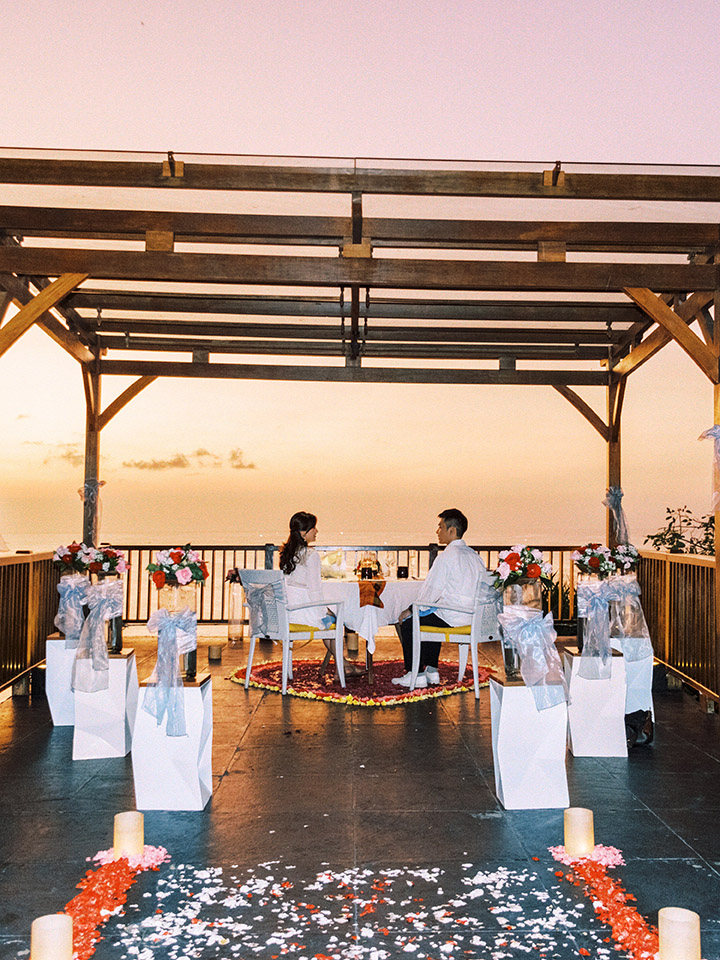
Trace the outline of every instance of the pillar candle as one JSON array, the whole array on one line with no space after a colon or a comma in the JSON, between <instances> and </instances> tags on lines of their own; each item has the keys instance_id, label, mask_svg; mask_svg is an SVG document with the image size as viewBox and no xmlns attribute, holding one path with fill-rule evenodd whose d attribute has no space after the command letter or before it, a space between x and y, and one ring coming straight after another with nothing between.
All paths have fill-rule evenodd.
<instances>
[{"instance_id":1,"label":"pillar candle","mask_svg":"<svg viewBox=\"0 0 720 960\"><path fill-rule=\"evenodd\" d=\"M116 860L122 857L142 857L144 849L144 816L141 812L133 811L127 811L115 815L114 822L114 855Z\"/></svg>"},{"instance_id":2,"label":"pillar candle","mask_svg":"<svg viewBox=\"0 0 720 960\"><path fill-rule=\"evenodd\" d=\"M573 857L587 857L591 855L595 846L593 812L584 808L567 808L564 812L564 844L566 853Z\"/></svg>"},{"instance_id":3,"label":"pillar candle","mask_svg":"<svg viewBox=\"0 0 720 960\"><path fill-rule=\"evenodd\" d=\"M52 914L39 917L34 920L31 926L31 960L73 960L73 927L71 915L63 914Z\"/></svg>"},{"instance_id":4,"label":"pillar candle","mask_svg":"<svg viewBox=\"0 0 720 960\"><path fill-rule=\"evenodd\" d=\"M660 960L701 960L700 918L698 914L686 909L674 907L666 907L659 910L658 916L659 938L659 954Z\"/></svg>"}]
</instances>

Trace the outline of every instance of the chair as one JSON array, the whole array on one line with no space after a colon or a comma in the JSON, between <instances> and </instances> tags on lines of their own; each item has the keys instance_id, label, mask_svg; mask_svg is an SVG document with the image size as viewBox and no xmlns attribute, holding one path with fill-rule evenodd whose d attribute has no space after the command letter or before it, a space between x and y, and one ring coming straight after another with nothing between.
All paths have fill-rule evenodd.
<instances>
[{"instance_id":1,"label":"chair","mask_svg":"<svg viewBox=\"0 0 720 960\"><path fill-rule=\"evenodd\" d=\"M256 640L258 636L282 643L282 694L286 693L288 680L292 678L292 652L294 640L334 639L334 649L337 668L341 686L345 687L343 652L343 632L342 603L305 603L300 607L289 607L283 574L279 571L268 570L240 569L239 573L249 610L250 632L250 645L246 670L245 686L248 690ZM328 630L291 622L292 611L307 607L335 608L336 624Z\"/></svg>"},{"instance_id":2,"label":"chair","mask_svg":"<svg viewBox=\"0 0 720 960\"><path fill-rule=\"evenodd\" d=\"M458 683L462 680L467 665L468 647L471 655L475 695L479 700L478 653L478 644L495 640L500 638L498 615L503 610L502 593L484 581L479 581L474 607L470 609L450 606L443 604L443 609L464 614L471 620L467 625L452 627L421 625L419 621L419 612L422 607L427 607L426 603L411 603L413 623L413 652L410 690L414 690L419 670L421 646L421 642L453 642L459 644L458 655L459 660Z\"/></svg>"}]
</instances>

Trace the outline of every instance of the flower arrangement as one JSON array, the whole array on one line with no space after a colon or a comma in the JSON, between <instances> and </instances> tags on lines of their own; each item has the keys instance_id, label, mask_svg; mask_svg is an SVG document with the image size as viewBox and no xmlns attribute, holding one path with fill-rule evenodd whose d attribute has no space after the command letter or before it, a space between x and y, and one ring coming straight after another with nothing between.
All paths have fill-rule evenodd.
<instances>
[{"instance_id":1,"label":"flower arrangement","mask_svg":"<svg viewBox=\"0 0 720 960\"><path fill-rule=\"evenodd\" d=\"M586 574L594 574L603 579L617 572L617 568L610 549L599 543L589 543L570 554L579 572Z\"/></svg>"},{"instance_id":2,"label":"flower arrangement","mask_svg":"<svg viewBox=\"0 0 720 960\"><path fill-rule=\"evenodd\" d=\"M53 556L53 564L63 572L88 573L100 575L117 574L125 573L129 568L123 553L107 546L98 548L74 542L67 546L59 546Z\"/></svg>"},{"instance_id":3,"label":"flower arrangement","mask_svg":"<svg viewBox=\"0 0 720 960\"><path fill-rule=\"evenodd\" d=\"M496 588L501 589L524 580L539 580L545 588L549 588L552 584L552 565L544 560L543 552L523 544L517 544L509 549L502 551L498 554L499 563L493 572Z\"/></svg>"},{"instance_id":4,"label":"flower arrangement","mask_svg":"<svg viewBox=\"0 0 720 960\"><path fill-rule=\"evenodd\" d=\"M186 543L184 547L168 550L158 551L155 558L155 562L149 563L146 569L151 573L154 584L159 590L167 584L172 586L185 585L193 581L202 583L210 575L205 562L196 551L190 549L190 545Z\"/></svg>"},{"instance_id":5,"label":"flower arrangement","mask_svg":"<svg viewBox=\"0 0 720 960\"><path fill-rule=\"evenodd\" d=\"M357 564L354 569L356 576L368 578L382 576L382 568L380 563L376 557L365 556Z\"/></svg>"},{"instance_id":6,"label":"flower arrangement","mask_svg":"<svg viewBox=\"0 0 720 960\"><path fill-rule=\"evenodd\" d=\"M53 556L53 565L62 572L86 573L92 558L91 553L94 548L88 547L85 543L79 544L75 541L67 546L59 546L56 550Z\"/></svg>"},{"instance_id":7,"label":"flower arrangement","mask_svg":"<svg viewBox=\"0 0 720 960\"><path fill-rule=\"evenodd\" d=\"M611 549L611 557L619 573L624 574L635 571L640 560L640 556L639 552L635 546L631 544L621 544Z\"/></svg>"}]
</instances>

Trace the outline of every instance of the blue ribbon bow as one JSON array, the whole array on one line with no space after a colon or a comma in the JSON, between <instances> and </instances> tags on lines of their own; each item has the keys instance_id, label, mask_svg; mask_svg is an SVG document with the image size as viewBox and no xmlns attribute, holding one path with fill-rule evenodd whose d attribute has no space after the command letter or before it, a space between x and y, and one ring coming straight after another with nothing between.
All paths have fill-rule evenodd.
<instances>
[{"instance_id":1,"label":"blue ribbon bow","mask_svg":"<svg viewBox=\"0 0 720 960\"><path fill-rule=\"evenodd\" d=\"M166 734L173 737L186 735L183 685L179 664L179 655L197 647L197 615L186 607L176 613L170 613L165 609L159 609L152 615L147 624L148 630L158 635L158 654L156 666L153 672L154 684L146 687L143 709L156 718L158 727L167 714Z\"/></svg>"}]
</instances>

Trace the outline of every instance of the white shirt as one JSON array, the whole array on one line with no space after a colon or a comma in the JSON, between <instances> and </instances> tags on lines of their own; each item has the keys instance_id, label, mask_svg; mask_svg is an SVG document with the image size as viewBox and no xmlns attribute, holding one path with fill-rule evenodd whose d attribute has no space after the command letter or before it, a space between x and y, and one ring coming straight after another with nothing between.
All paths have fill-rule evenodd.
<instances>
[{"instance_id":1,"label":"white shirt","mask_svg":"<svg viewBox=\"0 0 720 960\"><path fill-rule=\"evenodd\" d=\"M310 547L306 547L302 551L295 569L289 574L284 575L289 607L302 607L303 603L323 602L321 579L321 562L319 554ZM323 627L323 618L327 612L325 607L314 607L289 611L290 623L299 623L319 628Z\"/></svg>"},{"instance_id":2,"label":"white shirt","mask_svg":"<svg viewBox=\"0 0 720 960\"><path fill-rule=\"evenodd\" d=\"M443 602L451 606L469 609L474 608L479 581L492 583L492 579L479 555L467 545L462 538L450 542L434 561L416 601L426 606L434 606L437 616L453 627L469 624L469 617L460 613L443 609Z\"/></svg>"}]
</instances>

